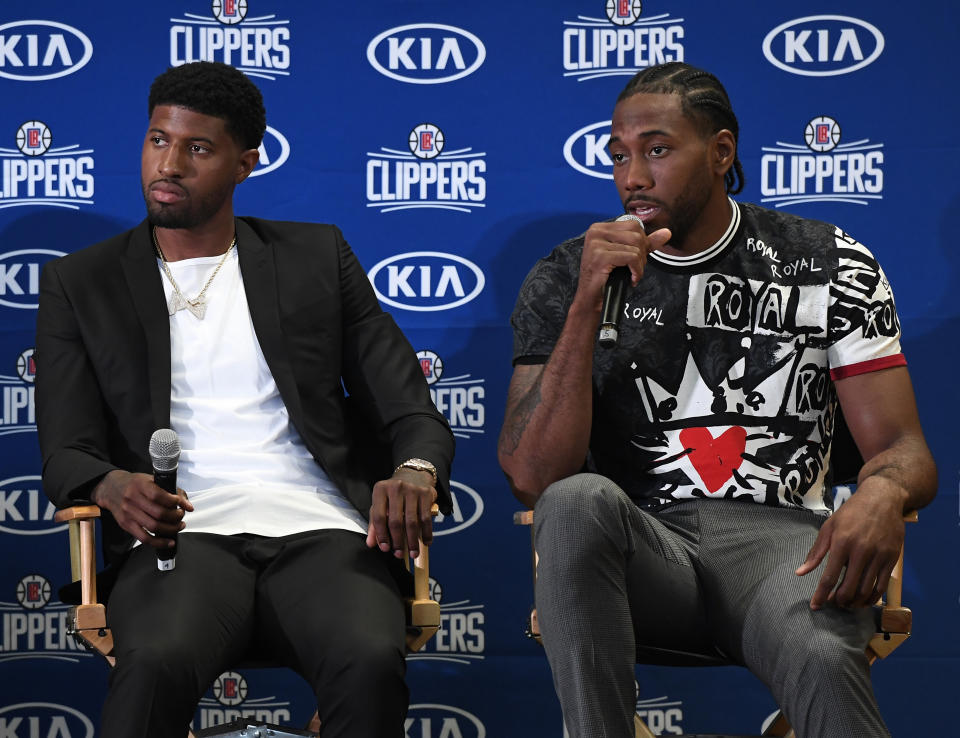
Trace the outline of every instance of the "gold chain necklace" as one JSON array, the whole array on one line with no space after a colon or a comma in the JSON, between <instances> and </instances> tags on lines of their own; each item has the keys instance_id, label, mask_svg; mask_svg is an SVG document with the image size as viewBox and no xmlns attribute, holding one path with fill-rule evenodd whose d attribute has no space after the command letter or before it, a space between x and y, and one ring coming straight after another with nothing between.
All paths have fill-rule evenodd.
<instances>
[{"instance_id":1,"label":"gold chain necklace","mask_svg":"<svg viewBox=\"0 0 960 738\"><path fill-rule=\"evenodd\" d=\"M231 251L237 242L235 234L230 244L196 298L192 300L186 298L179 287L170 270L165 257L160 247L154 226L152 230L153 243L160 258L163 270L174 291L168 303L168 312L171 316L181 309L186 309L198 319L203 320L207 306L204 297L207 290L226 260Z\"/></svg>"}]
</instances>

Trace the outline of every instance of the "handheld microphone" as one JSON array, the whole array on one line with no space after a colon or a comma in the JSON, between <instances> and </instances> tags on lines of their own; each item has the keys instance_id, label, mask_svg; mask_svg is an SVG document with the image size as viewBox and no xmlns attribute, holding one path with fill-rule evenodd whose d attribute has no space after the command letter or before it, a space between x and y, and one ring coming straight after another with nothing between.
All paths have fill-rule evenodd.
<instances>
[{"instance_id":1,"label":"handheld microphone","mask_svg":"<svg viewBox=\"0 0 960 738\"><path fill-rule=\"evenodd\" d=\"M613 268L604 287L602 309L601 326L598 340L601 345L607 348L614 346L618 342L619 331L618 327L620 318L623 311L626 290L630 280L630 269L624 266ZM624 214L617 218L617 222L621 221L634 220L644 229L643 221L637 216L633 214Z\"/></svg>"},{"instance_id":2,"label":"handheld microphone","mask_svg":"<svg viewBox=\"0 0 960 738\"><path fill-rule=\"evenodd\" d=\"M149 452L154 473L154 483L171 494L177 494L177 470L181 447L177 434L172 429L158 429L152 435L149 444ZM176 565L177 538L174 533L174 546L166 549L159 549L157 554L158 558L157 564L159 571L169 571L174 569Z\"/></svg>"}]
</instances>

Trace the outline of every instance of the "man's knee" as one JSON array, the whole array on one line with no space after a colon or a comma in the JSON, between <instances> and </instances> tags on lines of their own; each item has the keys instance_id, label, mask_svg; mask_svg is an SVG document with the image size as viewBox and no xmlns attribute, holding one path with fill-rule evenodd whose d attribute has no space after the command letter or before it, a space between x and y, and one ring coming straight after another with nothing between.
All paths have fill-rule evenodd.
<instances>
[{"instance_id":1,"label":"man's knee","mask_svg":"<svg viewBox=\"0 0 960 738\"><path fill-rule=\"evenodd\" d=\"M547 487L540 496L535 506L534 521L538 531L545 526L553 527L558 526L573 525L580 528L604 517L617 509L620 496L626 496L611 480L597 474L581 473L558 481Z\"/></svg>"}]
</instances>

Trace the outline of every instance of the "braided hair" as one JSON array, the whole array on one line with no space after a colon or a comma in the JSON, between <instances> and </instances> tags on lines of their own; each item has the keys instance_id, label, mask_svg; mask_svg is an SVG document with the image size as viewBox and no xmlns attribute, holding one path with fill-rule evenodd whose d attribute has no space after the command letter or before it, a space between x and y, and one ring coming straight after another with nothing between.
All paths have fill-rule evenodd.
<instances>
[{"instance_id":1,"label":"braided hair","mask_svg":"<svg viewBox=\"0 0 960 738\"><path fill-rule=\"evenodd\" d=\"M152 115L154 108L159 105L180 106L201 114L216 117L225 121L227 131L243 149L259 148L266 126L266 115L261 93L245 74L233 67L219 62L195 62L170 68L155 79L151 85L148 103L148 114Z\"/></svg>"},{"instance_id":2,"label":"braided hair","mask_svg":"<svg viewBox=\"0 0 960 738\"><path fill-rule=\"evenodd\" d=\"M667 94L679 94L683 112L706 136L725 128L731 131L738 146L739 125L724 87L716 77L710 73L681 62L668 62L642 70L632 77L617 99L618 103L638 93ZM742 165L735 154L733 165L725 174L726 191L730 194L736 194L742 191L745 182Z\"/></svg>"}]
</instances>

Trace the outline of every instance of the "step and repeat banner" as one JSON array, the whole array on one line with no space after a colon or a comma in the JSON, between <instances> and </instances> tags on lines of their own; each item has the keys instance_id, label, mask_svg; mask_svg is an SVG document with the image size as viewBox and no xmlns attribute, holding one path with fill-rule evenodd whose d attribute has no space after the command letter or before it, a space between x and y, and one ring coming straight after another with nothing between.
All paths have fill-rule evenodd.
<instances>
[{"instance_id":1,"label":"step and repeat banner","mask_svg":"<svg viewBox=\"0 0 960 738\"><path fill-rule=\"evenodd\" d=\"M241 68L263 91L269 119L258 168L236 193L238 214L338 224L357 253L382 303L407 334L420 357L437 407L447 416L459 443L453 476L454 513L439 520L431 573L443 615L443 631L409 660L409 738L563 736L563 726L544 655L523 633L532 598L528 530L511 525L516 504L497 465L495 450L511 368L510 313L521 281L535 260L594 222L621 213L606 146L613 103L631 74L660 61L683 60L714 72L727 87L741 125L740 154L747 180L741 199L836 223L873 249L894 286L920 412L940 471L940 496L908 532L904 600L915 612L915 635L873 673L880 703L895 735L947 735L947 713L960 681L958 546L958 349L960 309L952 291L960 280L958 94L946 60L960 45L960 11L948 3L910 5L853 0L805 3L710 3L694 0L539 0L477 3L380 0L360 3L247 0L168 0L162 3L4 2L0 11L0 617L0 736L40 738L95 737L109 669L66 634L67 609L56 596L68 575L67 538L42 490L34 411L33 354L39 271L44 263L133 226L145 215L138 174L150 81L167 67L197 60L218 60ZM723 731L756 733L775 705L765 688L745 670L637 667L638 708L657 735ZM250 670L223 674L198 707L196 729L237 718L302 726L315 708L306 685L286 670Z\"/></svg>"}]
</instances>

